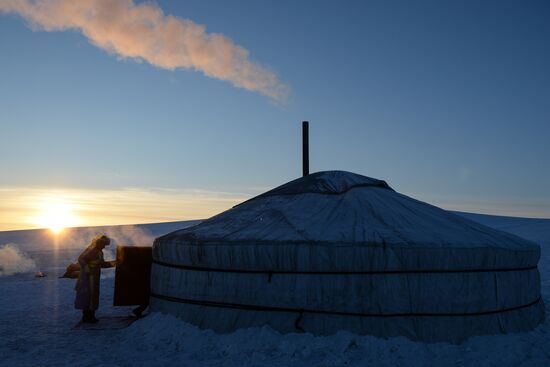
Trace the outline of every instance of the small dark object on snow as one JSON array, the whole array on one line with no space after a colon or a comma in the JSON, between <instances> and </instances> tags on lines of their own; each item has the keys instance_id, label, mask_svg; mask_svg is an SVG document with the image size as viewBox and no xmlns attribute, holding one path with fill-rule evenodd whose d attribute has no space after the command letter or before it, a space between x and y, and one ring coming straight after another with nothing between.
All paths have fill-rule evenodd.
<instances>
[{"instance_id":1,"label":"small dark object on snow","mask_svg":"<svg viewBox=\"0 0 550 367\"><path fill-rule=\"evenodd\" d=\"M79 277L80 271L81 269L79 264L77 263L71 263L67 268L65 272L61 277L62 278L68 278L75 279Z\"/></svg>"},{"instance_id":2,"label":"small dark object on snow","mask_svg":"<svg viewBox=\"0 0 550 367\"><path fill-rule=\"evenodd\" d=\"M144 317L143 313L147 307L149 307L148 301L146 304L141 305L136 308L132 310L132 313L138 318L140 318Z\"/></svg>"},{"instance_id":3,"label":"small dark object on snow","mask_svg":"<svg viewBox=\"0 0 550 367\"><path fill-rule=\"evenodd\" d=\"M35 275L36 278L42 278L47 276L46 274L40 271L38 271Z\"/></svg>"},{"instance_id":4,"label":"small dark object on snow","mask_svg":"<svg viewBox=\"0 0 550 367\"><path fill-rule=\"evenodd\" d=\"M83 323L94 324L100 321L95 317L95 310L83 310L83 314L81 322Z\"/></svg>"},{"instance_id":5,"label":"small dark object on snow","mask_svg":"<svg viewBox=\"0 0 550 367\"><path fill-rule=\"evenodd\" d=\"M139 319L133 316L106 316L102 317L100 321L96 323L92 323L80 321L72 327L72 330L118 330L126 328ZM143 315L144 318L147 315Z\"/></svg>"}]
</instances>

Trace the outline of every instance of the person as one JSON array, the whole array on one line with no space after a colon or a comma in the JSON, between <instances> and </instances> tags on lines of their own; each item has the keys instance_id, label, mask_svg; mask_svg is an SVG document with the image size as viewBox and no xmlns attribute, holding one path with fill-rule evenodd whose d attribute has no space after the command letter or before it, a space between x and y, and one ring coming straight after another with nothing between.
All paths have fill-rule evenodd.
<instances>
[{"instance_id":1,"label":"person","mask_svg":"<svg viewBox=\"0 0 550 367\"><path fill-rule=\"evenodd\" d=\"M90 245L82 252L78 258L78 262L81 269L75 288L76 293L75 302L75 308L82 310L82 323L96 323L99 321L95 316L95 312L98 308L99 304L100 280L101 268L108 268L116 266L116 261L104 261L102 250L110 244L110 239L105 235L99 235L93 239Z\"/></svg>"}]
</instances>

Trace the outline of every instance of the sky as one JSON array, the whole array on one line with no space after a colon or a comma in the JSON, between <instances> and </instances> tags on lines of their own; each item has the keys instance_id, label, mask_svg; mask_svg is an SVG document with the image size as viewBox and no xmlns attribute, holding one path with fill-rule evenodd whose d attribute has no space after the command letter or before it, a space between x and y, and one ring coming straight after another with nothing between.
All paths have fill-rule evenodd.
<instances>
[{"instance_id":1,"label":"sky","mask_svg":"<svg viewBox=\"0 0 550 367\"><path fill-rule=\"evenodd\" d=\"M34 7L26 1L0 0L0 231L51 226L52 217L66 225L128 224L205 218L301 175L301 120L310 120L310 171L345 170L385 180L394 190L447 209L502 215L550 218L550 4L545 1L243 1L114 1L105 9L106 0L73 2L73 7L55 8L67 0L47 0Z\"/></svg>"}]
</instances>

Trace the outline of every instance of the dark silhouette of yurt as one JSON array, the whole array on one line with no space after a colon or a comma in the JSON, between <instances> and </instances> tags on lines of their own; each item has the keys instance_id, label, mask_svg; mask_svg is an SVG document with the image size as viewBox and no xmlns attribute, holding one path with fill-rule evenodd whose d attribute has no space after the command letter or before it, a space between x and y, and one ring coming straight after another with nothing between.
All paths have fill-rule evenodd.
<instances>
[{"instance_id":1,"label":"dark silhouette of yurt","mask_svg":"<svg viewBox=\"0 0 550 367\"><path fill-rule=\"evenodd\" d=\"M537 267L541 248L536 244L513 235L490 228L396 192L383 181L344 171L317 172L292 181L236 206L195 226L174 232L156 239L154 243L151 285L151 310L173 314L199 327L227 333L240 328L268 325L282 332L304 331L324 335L342 330L385 337L404 336L416 340L458 342L474 335L527 331L532 329L544 319L544 306L540 294L540 279Z\"/></svg>"}]
</instances>

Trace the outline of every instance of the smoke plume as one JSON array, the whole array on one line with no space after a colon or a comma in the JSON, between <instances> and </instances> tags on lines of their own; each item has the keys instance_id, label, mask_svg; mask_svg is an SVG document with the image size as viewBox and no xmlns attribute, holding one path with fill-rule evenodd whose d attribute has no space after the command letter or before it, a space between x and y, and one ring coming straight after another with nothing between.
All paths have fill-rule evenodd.
<instances>
[{"instance_id":1,"label":"smoke plume","mask_svg":"<svg viewBox=\"0 0 550 367\"><path fill-rule=\"evenodd\" d=\"M0 247L0 276L7 276L19 273L22 273L34 271L36 269L36 265L34 261L23 254L16 245L12 244L8 244Z\"/></svg>"},{"instance_id":2,"label":"smoke plume","mask_svg":"<svg viewBox=\"0 0 550 367\"><path fill-rule=\"evenodd\" d=\"M152 246L155 237L146 229L131 225L125 225L123 226L101 227L77 228L67 229L60 236L59 246L65 248L78 248L83 249L90 244L93 238L100 234L106 234L111 240L111 244L104 249L105 259L114 259L116 256L116 248L118 245L131 246L135 245L140 246Z\"/></svg>"},{"instance_id":3,"label":"smoke plume","mask_svg":"<svg viewBox=\"0 0 550 367\"><path fill-rule=\"evenodd\" d=\"M155 238L148 230L132 225L126 225L122 226L102 227L75 228L67 229L60 235L61 241L60 246L67 248L85 248L91 241L95 237L99 234L106 234L111 240L111 247L115 247L118 245L126 245L151 246Z\"/></svg>"},{"instance_id":4,"label":"smoke plume","mask_svg":"<svg viewBox=\"0 0 550 367\"><path fill-rule=\"evenodd\" d=\"M160 68L172 70L179 68L199 70L207 76L231 82L234 86L261 93L277 102L284 102L288 95L289 87L280 82L274 72L249 60L249 52L223 35L216 33L207 33L204 26L197 24L190 20L164 14L158 6L149 2L137 4L130 0L0 0L0 12L17 14L28 20L33 28L48 31L61 31L71 29L80 31L96 46L121 57L145 61Z\"/></svg>"}]
</instances>

